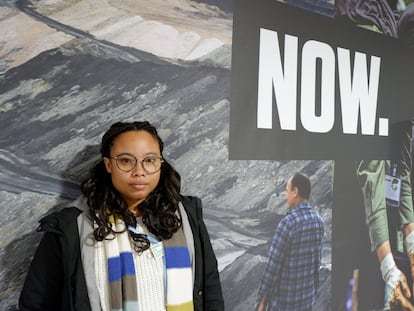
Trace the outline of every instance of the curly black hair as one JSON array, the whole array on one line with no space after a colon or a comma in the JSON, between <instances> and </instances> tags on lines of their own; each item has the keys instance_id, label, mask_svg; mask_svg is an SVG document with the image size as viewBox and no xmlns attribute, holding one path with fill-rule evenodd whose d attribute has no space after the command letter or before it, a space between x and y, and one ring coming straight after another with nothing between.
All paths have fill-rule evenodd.
<instances>
[{"instance_id":1,"label":"curly black hair","mask_svg":"<svg viewBox=\"0 0 414 311\"><path fill-rule=\"evenodd\" d=\"M110 157L110 150L117 137L123 133L130 131L144 131L148 133L158 141L162 157L164 145L155 127L147 121L138 121L129 123L119 122L113 124L110 128L103 136L100 150L102 158L90 171L90 177L84 181L81 186L81 191L87 199L90 213L97 226L94 230L94 236L97 241L101 241L116 233L112 227L108 217L115 215L122 218L127 226L129 225L136 227L137 222L136 218L128 208L127 204L114 187L111 180L111 176L106 170L103 158ZM143 213L142 220L150 232L160 239L164 240L168 240L182 225L181 217L177 214L180 198L181 178L177 171L165 160L162 164L159 183L146 199L140 204L139 208ZM141 252L150 247L150 243L145 235L129 232L134 242L134 247L137 252Z\"/></svg>"}]
</instances>

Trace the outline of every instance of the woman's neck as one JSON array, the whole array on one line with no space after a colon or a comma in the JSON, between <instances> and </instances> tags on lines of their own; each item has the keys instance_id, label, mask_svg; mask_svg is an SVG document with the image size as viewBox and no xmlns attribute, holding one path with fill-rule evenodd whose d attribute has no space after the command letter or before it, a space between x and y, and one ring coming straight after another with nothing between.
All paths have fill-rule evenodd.
<instances>
[{"instance_id":1,"label":"woman's neck","mask_svg":"<svg viewBox=\"0 0 414 311\"><path fill-rule=\"evenodd\" d=\"M129 209L132 214L136 217L140 217L143 216L143 211L138 207L140 206L135 206L137 207L129 208Z\"/></svg>"}]
</instances>

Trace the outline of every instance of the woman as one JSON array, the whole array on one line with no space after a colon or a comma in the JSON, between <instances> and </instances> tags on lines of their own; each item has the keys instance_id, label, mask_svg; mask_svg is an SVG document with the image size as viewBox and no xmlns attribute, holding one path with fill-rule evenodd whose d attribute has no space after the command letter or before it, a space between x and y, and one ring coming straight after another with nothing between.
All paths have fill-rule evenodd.
<instances>
[{"instance_id":1,"label":"woman","mask_svg":"<svg viewBox=\"0 0 414 311\"><path fill-rule=\"evenodd\" d=\"M216 260L201 213L201 203L199 198L180 196L180 176L162 156L163 143L156 130L150 123L146 122L116 123L103 135L101 147L102 158L91 171L91 177L82 183L82 197L71 207L50 215L42 219L39 229L46 232L37 250L20 297L19 304L21 311L28 310L138 310L142 311L173 310L224 310L224 306Z\"/></svg>"}]
</instances>

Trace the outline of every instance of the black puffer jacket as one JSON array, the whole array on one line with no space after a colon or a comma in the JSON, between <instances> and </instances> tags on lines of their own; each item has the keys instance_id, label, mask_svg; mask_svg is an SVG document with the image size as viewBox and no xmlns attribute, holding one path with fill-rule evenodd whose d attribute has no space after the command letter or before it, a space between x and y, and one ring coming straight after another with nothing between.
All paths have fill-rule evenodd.
<instances>
[{"instance_id":1,"label":"black puffer jacket","mask_svg":"<svg viewBox=\"0 0 414 311\"><path fill-rule=\"evenodd\" d=\"M80 251L80 243L77 220L82 211L74 207L69 207L45 217L41 221L40 230L45 232L37 250L20 296L19 305L20 311L91 311ZM195 311L224 311L224 305L218 271L216 258L211 245L208 233L202 218L201 200L196 197L182 196L182 201L188 216L194 239L195 257L195 279L193 295Z\"/></svg>"}]
</instances>

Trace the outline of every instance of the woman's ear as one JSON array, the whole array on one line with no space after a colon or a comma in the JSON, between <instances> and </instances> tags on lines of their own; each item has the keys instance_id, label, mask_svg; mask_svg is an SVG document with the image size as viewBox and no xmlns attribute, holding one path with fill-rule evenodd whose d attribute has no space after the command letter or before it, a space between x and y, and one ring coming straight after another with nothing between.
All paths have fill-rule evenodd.
<instances>
[{"instance_id":1,"label":"woman's ear","mask_svg":"<svg viewBox=\"0 0 414 311\"><path fill-rule=\"evenodd\" d=\"M103 159L106 170L110 175L112 172L112 164L111 159L104 157Z\"/></svg>"}]
</instances>

